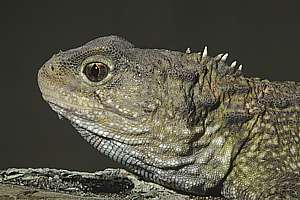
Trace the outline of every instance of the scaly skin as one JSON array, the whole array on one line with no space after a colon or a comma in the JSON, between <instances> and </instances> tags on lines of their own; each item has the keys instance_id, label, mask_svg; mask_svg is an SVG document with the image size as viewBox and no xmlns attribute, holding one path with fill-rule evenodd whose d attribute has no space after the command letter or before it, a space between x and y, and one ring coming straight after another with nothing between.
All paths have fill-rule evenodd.
<instances>
[{"instance_id":1,"label":"scaly skin","mask_svg":"<svg viewBox=\"0 0 300 200\"><path fill-rule=\"evenodd\" d=\"M272 82L255 78L246 78L241 73L241 67L236 67L234 62L230 67L225 62L227 54L209 58L206 50L202 53L179 52L166 50L136 48L130 43L116 36L109 36L96 39L78 48L56 54L40 68L38 76L38 81L43 97L58 114L69 120L81 135L98 150L145 179L184 193L202 196L217 196L229 199L300 199L300 84L295 82Z\"/></svg>"}]
</instances>

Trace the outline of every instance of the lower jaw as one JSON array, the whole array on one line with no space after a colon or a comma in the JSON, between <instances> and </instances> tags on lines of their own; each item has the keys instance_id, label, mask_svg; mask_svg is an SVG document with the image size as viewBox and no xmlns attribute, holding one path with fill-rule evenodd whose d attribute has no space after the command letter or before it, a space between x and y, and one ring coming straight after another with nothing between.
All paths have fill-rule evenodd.
<instances>
[{"instance_id":1,"label":"lower jaw","mask_svg":"<svg viewBox=\"0 0 300 200\"><path fill-rule=\"evenodd\" d=\"M113 160L119 163L131 171L142 176L143 178L148 179L153 181L155 179L155 175L158 171L162 171L162 170L153 166L146 164L142 161L136 156L136 151L132 150L130 146L126 144L114 140L99 136L80 127L75 124L73 125L84 139L89 143L96 149L101 153L107 156Z\"/></svg>"},{"instance_id":2,"label":"lower jaw","mask_svg":"<svg viewBox=\"0 0 300 200\"><path fill-rule=\"evenodd\" d=\"M152 181L164 186L167 187L185 192L186 190L185 186L191 184L195 185L197 180L191 181L191 177L182 175L178 175L176 170L168 169L162 169L152 165L146 163L137 155L137 151L133 150L133 149L130 145L122 143L116 140L110 138L102 137L96 134L85 129L74 123L72 124L77 130L83 138L101 153L107 156L113 160L119 163L129 170L141 176L143 179ZM54 103L51 107L59 114L65 116L63 112L68 110Z\"/></svg>"}]
</instances>

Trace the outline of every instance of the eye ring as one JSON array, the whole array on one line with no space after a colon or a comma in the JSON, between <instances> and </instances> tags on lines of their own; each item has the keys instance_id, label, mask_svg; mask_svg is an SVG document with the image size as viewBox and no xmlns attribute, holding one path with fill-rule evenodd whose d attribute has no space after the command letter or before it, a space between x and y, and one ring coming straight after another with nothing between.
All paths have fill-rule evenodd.
<instances>
[{"instance_id":1,"label":"eye ring","mask_svg":"<svg viewBox=\"0 0 300 200\"><path fill-rule=\"evenodd\" d=\"M100 82L106 78L109 75L110 69L107 65L101 62L93 62L85 65L82 72L84 72L83 73L89 81L94 82Z\"/></svg>"}]
</instances>

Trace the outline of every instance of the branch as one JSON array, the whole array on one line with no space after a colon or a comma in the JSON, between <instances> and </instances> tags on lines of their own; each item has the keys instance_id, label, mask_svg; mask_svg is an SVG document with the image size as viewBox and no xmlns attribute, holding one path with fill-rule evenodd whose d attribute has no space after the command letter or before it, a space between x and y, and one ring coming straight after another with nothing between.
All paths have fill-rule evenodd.
<instances>
[{"instance_id":1,"label":"branch","mask_svg":"<svg viewBox=\"0 0 300 200\"><path fill-rule=\"evenodd\" d=\"M99 199L107 200L118 199L174 199L178 200L189 199L189 196L180 194L156 184L140 180L134 175L122 169L109 169L92 173L63 170L50 169L46 168L32 169L18 169L13 168L0 171L0 199L48 199L58 200L62 199L66 200L75 199L84 199L84 200Z\"/></svg>"}]
</instances>

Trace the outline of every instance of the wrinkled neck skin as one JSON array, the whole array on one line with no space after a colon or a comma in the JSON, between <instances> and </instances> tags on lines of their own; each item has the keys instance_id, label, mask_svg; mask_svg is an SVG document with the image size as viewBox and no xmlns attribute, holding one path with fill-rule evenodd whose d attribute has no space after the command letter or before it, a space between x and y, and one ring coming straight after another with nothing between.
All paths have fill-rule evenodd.
<instances>
[{"instance_id":1,"label":"wrinkled neck skin","mask_svg":"<svg viewBox=\"0 0 300 200\"><path fill-rule=\"evenodd\" d=\"M249 131L256 121L256 116L261 110L243 111L253 103L249 89L252 82L242 77L237 69L231 68L217 57L211 58L200 53L182 53L163 50L148 50L128 48L118 52L117 57L123 63L114 63L118 68L114 72L112 80L102 85L92 86L83 83L75 69L61 69L61 65L68 63L65 57L72 57L68 54L77 55L80 48L56 55L48 61L39 73L39 84L45 99L56 112L70 121L82 136L99 151L145 179L153 181L170 188L193 194L208 194L224 180L230 169L230 163L235 157L251 133ZM59 69L63 77L54 77L49 71L51 65ZM242 108L240 113L236 113L238 107ZM237 83L236 88L229 87ZM76 62L71 61L72 65L76 66ZM231 112L234 108L235 112Z\"/></svg>"},{"instance_id":2,"label":"wrinkled neck skin","mask_svg":"<svg viewBox=\"0 0 300 200\"><path fill-rule=\"evenodd\" d=\"M217 194L216 189L230 171L230 164L242 147L250 134L251 127L255 125L256 121L255 115L259 114L260 110L250 113L244 111L245 105L249 107L252 102L250 91L249 81L242 77L237 69L231 68L217 58L202 57L201 53L184 54L175 52L166 54L164 50L142 50L138 49L128 53L130 58L138 57L130 65L140 66L141 70L137 68L137 76L141 76L145 81L139 91L138 105L142 106L135 122L148 130L138 136L130 134L133 138L137 138L142 144L132 144L125 147L131 156L128 163L121 159L121 163L130 169L146 178L175 189L194 194ZM148 71L144 71L149 64L152 75L148 78ZM240 114L235 111L240 107ZM132 162L133 157L138 160ZM231 87L236 83L236 88Z\"/></svg>"}]
</instances>

